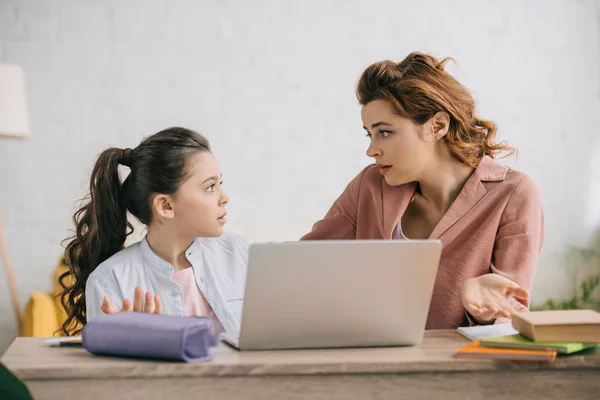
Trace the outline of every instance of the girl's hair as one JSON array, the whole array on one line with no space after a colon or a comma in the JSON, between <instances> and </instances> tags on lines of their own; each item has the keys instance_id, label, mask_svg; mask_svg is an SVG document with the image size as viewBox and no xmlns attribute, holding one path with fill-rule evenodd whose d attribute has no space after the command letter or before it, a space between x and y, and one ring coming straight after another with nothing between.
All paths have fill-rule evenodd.
<instances>
[{"instance_id":1,"label":"girl's hair","mask_svg":"<svg viewBox=\"0 0 600 400\"><path fill-rule=\"evenodd\" d=\"M382 61L371 65L362 74L357 86L357 98L362 106L374 100L382 99L388 101L398 115L409 119L421 126L439 111L444 111L450 115L449 130L444 139L451 153L463 163L476 167L485 155L495 158L498 153L506 152L508 157L517 150L503 142L495 143L496 125L491 121L480 119L476 114L474 100L470 92L444 69L445 65L451 58L437 59L429 55L413 52L400 62Z\"/></svg>"},{"instance_id":2,"label":"girl's hair","mask_svg":"<svg viewBox=\"0 0 600 400\"><path fill-rule=\"evenodd\" d=\"M134 149L110 148L102 152L95 164L91 175L89 193L86 198L87 202L74 214L73 219L76 228L75 233L66 247L64 258L70 270L60 276L59 281L64 290L61 295L61 302L67 313L67 318L62 327L63 333L67 335L80 333L86 319L85 285L88 278L98 265L122 249L128 236L134 229L127 219L128 211L146 226L153 221L152 204L155 194L175 194L180 186L189 176L189 160L199 152L211 152L208 140L201 135L188 129L173 127L157 133L145 139ZM119 165L130 167L130 173L122 183L119 174Z\"/></svg>"}]
</instances>

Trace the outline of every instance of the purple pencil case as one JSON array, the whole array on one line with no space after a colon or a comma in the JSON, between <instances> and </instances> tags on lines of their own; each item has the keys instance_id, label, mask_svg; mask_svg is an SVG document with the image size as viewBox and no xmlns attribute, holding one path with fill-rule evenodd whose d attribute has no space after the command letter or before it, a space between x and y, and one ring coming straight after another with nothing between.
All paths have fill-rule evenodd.
<instances>
[{"instance_id":1,"label":"purple pencil case","mask_svg":"<svg viewBox=\"0 0 600 400\"><path fill-rule=\"evenodd\" d=\"M213 332L212 320L208 317L184 317L153 314L138 312L122 312L117 314L103 315L87 323L84 327L82 333L82 346L92 354L191 362L198 362L211 360L213 356L211 348L218 345L218 335Z\"/></svg>"}]
</instances>

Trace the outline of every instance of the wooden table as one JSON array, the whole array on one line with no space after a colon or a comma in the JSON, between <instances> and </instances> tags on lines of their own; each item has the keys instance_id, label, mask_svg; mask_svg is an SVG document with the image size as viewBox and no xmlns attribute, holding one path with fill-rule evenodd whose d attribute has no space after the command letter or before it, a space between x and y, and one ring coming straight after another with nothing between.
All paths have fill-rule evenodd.
<instances>
[{"instance_id":1,"label":"wooden table","mask_svg":"<svg viewBox=\"0 0 600 400\"><path fill-rule=\"evenodd\" d=\"M454 358L455 351L469 342L454 331L428 331L419 347L250 352L239 352L222 343L215 351L214 361L196 364L149 361L92 356L83 349L46 347L40 338L17 338L2 358L2 362L25 382L36 400L51 399L224 399L233 398L256 399L355 399L359 398L376 399L497 399L600 399L600 351L589 351L582 354L559 358L553 363L460 360Z\"/></svg>"}]
</instances>

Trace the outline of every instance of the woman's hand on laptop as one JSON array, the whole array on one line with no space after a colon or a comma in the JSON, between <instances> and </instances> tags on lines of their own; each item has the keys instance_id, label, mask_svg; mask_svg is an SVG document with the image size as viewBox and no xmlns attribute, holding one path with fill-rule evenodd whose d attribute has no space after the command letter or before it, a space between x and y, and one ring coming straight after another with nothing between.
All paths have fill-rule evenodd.
<instances>
[{"instance_id":1,"label":"woman's hand on laptop","mask_svg":"<svg viewBox=\"0 0 600 400\"><path fill-rule=\"evenodd\" d=\"M159 296L148 292L144 296L144 290L139 286L135 288L133 309L132 309L130 300L126 299L124 300L121 308L112 306L107 296L104 297L101 309L106 314L112 314L120 312L143 312L161 314L162 312L162 304Z\"/></svg>"},{"instance_id":2,"label":"woman's hand on laptop","mask_svg":"<svg viewBox=\"0 0 600 400\"><path fill-rule=\"evenodd\" d=\"M489 273L478 277L469 279L463 282L461 290L461 296L463 305L468 312L481 324L488 324L492 323L497 319L510 318L512 314L516 312L527 311L527 307L517 301L519 299L527 301L529 298L529 292L514 282L500 275L493 273Z\"/></svg>"}]
</instances>

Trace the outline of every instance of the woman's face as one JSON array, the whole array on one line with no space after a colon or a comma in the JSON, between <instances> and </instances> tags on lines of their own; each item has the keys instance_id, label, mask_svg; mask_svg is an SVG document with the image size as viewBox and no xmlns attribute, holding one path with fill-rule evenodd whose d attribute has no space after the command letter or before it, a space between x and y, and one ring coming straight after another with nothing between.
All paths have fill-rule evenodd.
<instances>
[{"instance_id":1,"label":"woman's face","mask_svg":"<svg viewBox=\"0 0 600 400\"><path fill-rule=\"evenodd\" d=\"M402 117L395 113L391 105L385 100L374 100L363 106L361 113L363 127L367 132L370 142L366 154L374 159L388 185L395 186L417 181L423 170L429 166L436 155L435 148L437 140L433 134L433 124L431 120L423 125L416 124L409 119Z\"/></svg>"}]
</instances>

